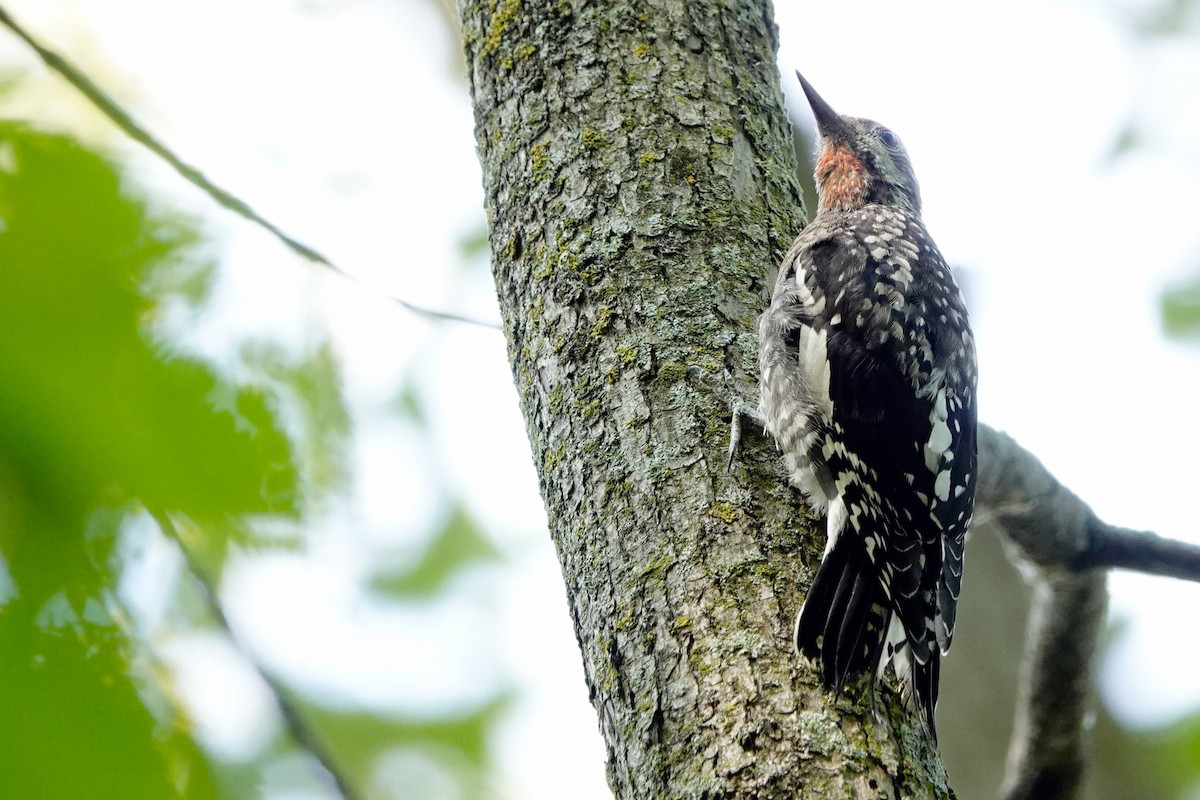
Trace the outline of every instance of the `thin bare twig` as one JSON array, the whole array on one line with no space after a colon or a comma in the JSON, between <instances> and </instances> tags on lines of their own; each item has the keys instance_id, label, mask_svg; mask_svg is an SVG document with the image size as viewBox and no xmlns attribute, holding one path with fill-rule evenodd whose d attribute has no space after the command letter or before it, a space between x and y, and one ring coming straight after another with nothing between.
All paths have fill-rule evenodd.
<instances>
[{"instance_id":1,"label":"thin bare twig","mask_svg":"<svg viewBox=\"0 0 1200 800\"><path fill-rule=\"evenodd\" d=\"M459 322L499 330L499 324L456 313L427 308L367 286L357 277L336 264L317 250L288 234L254 210L248 203L212 182L196 167L186 162L145 129L119 104L82 71L61 55L42 44L12 18L7 10L0 5L0 22L26 43L50 69L62 77L82 94L123 132L163 160L182 177L227 209L269 232L294 253L376 293L381 294L410 312L433 320Z\"/></svg>"},{"instance_id":2,"label":"thin bare twig","mask_svg":"<svg viewBox=\"0 0 1200 800\"><path fill-rule=\"evenodd\" d=\"M183 555L189 571L200 590L209 612L234 645L271 691L284 723L297 743L319 763L345 800L357 800L360 796L347 775L343 773L333 755L293 701L290 690L256 658L252 649L243 642L230 624L216 590L203 568L183 541L168 514L160 510L150 510L150 515L154 518L163 534L173 541Z\"/></svg>"}]
</instances>

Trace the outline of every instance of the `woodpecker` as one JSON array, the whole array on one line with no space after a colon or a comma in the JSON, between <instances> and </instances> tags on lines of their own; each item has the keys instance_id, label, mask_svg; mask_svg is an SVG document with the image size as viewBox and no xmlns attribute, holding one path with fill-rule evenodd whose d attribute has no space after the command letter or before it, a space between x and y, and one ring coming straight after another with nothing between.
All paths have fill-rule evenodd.
<instances>
[{"instance_id":1,"label":"woodpecker","mask_svg":"<svg viewBox=\"0 0 1200 800\"><path fill-rule=\"evenodd\" d=\"M877 680L890 661L933 738L941 657L951 645L962 575L964 540L972 518L976 477L976 357L964 300L950 270L922 222L920 192L906 151L894 132L873 121L837 115L797 71L821 137L815 175L818 191L818 211L783 259L770 306L759 320L760 413L782 452L791 480L826 520L827 540L822 561L795 624L797 652L817 663L825 687L835 689L869 670Z\"/></svg>"}]
</instances>

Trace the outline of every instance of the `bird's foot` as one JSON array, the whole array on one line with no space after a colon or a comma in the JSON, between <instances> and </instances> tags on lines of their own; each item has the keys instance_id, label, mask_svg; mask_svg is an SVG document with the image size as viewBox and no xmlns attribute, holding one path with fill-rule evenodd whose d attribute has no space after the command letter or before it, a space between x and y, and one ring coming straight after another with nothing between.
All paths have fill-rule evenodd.
<instances>
[{"instance_id":1,"label":"bird's foot","mask_svg":"<svg viewBox=\"0 0 1200 800\"><path fill-rule=\"evenodd\" d=\"M756 422L765 430L766 426L765 419L757 407L746 403L735 396L731 404L730 440L728 450L727 471L731 470L735 458L741 442L743 418Z\"/></svg>"}]
</instances>

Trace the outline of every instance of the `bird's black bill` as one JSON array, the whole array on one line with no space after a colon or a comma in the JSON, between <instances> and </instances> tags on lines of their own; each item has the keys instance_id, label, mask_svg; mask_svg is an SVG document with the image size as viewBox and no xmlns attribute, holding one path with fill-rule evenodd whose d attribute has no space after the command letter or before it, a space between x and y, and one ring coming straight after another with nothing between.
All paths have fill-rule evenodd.
<instances>
[{"instance_id":1,"label":"bird's black bill","mask_svg":"<svg viewBox=\"0 0 1200 800\"><path fill-rule=\"evenodd\" d=\"M816 91L797 69L796 74L808 101L817 123L819 133L823 136L832 136L836 138L845 138L846 132L846 126L842 119Z\"/></svg>"}]
</instances>

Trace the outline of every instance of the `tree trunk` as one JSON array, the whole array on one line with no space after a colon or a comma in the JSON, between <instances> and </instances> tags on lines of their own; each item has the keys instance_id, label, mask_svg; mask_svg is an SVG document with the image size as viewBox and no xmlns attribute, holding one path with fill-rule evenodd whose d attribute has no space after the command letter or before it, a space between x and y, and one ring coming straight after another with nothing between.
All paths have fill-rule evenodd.
<instances>
[{"instance_id":1,"label":"tree trunk","mask_svg":"<svg viewBox=\"0 0 1200 800\"><path fill-rule=\"evenodd\" d=\"M739 0L656 0L641 2L463 0L462 18L486 196L494 270L510 357L594 705L607 746L609 782L617 798L949 797L944 771L927 738L890 688L881 690L873 713L864 683L830 696L792 650L792 624L824 544L767 441L749 434L731 472L725 470L731 399L757 397L755 318L765 306L778 263L803 222L795 159L776 66L776 35L770 4Z\"/></svg>"}]
</instances>

